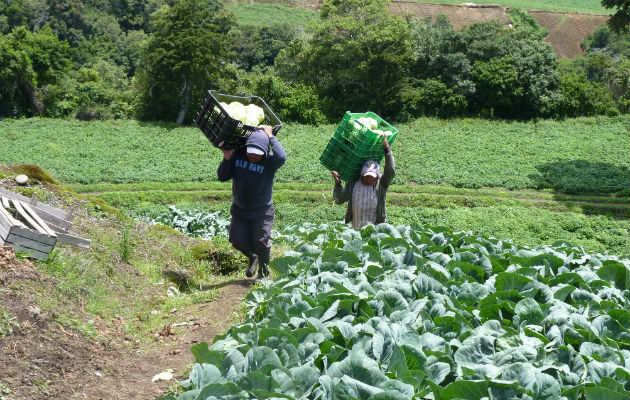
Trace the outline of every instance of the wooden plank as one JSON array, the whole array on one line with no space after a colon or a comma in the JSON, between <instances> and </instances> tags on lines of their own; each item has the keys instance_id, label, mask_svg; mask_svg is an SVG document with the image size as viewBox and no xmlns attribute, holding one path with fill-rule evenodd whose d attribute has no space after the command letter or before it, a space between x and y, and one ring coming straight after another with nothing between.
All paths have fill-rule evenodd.
<instances>
[{"instance_id":1,"label":"wooden plank","mask_svg":"<svg viewBox=\"0 0 630 400\"><path fill-rule=\"evenodd\" d=\"M38 213L39 217L43 219L49 226L53 224L65 230L70 230L72 227L72 223L60 218L54 216L45 211L31 205L31 207L34 211Z\"/></svg>"},{"instance_id":2,"label":"wooden plank","mask_svg":"<svg viewBox=\"0 0 630 400\"><path fill-rule=\"evenodd\" d=\"M12 221L10 220L8 214L7 216L6 211L1 205L0 208L0 226L2 226L8 231L13 225Z\"/></svg>"},{"instance_id":3,"label":"wooden plank","mask_svg":"<svg viewBox=\"0 0 630 400\"><path fill-rule=\"evenodd\" d=\"M8 199L6 196L2 196L1 201L2 199L2 205L4 208L8 208L10 207Z\"/></svg>"},{"instance_id":4,"label":"wooden plank","mask_svg":"<svg viewBox=\"0 0 630 400\"><path fill-rule=\"evenodd\" d=\"M68 211L67 213L67 217L64 219L67 221L71 223L72 223L73 220L75 215L75 206L71 206Z\"/></svg>"},{"instance_id":5,"label":"wooden plank","mask_svg":"<svg viewBox=\"0 0 630 400\"><path fill-rule=\"evenodd\" d=\"M47 234L47 232L24 210L19 200L12 199L12 203L15 208L20 216L28 223L29 227L34 229L38 232L42 234Z\"/></svg>"},{"instance_id":6,"label":"wooden plank","mask_svg":"<svg viewBox=\"0 0 630 400\"><path fill-rule=\"evenodd\" d=\"M0 205L0 214L2 214L4 218L4 219L9 225L8 227L16 226L25 227L25 225L19 221L14 218L13 217L8 211L4 209L4 207Z\"/></svg>"},{"instance_id":7,"label":"wooden plank","mask_svg":"<svg viewBox=\"0 0 630 400\"><path fill-rule=\"evenodd\" d=\"M41 234L33 231L27 228L21 227L15 227L15 226L11 228L10 233L19 236L37 241L43 243L53 245L57 242L57 237L51 237L45 234Z\"/></svg>"},{"instance_id":8,"label":"wooden plank","mask_svg":"<svg viewBox=\"0 0 630 400\"><path fill-rule=\"evenodd\" d=\"M56 225L49 222L47 222L48 227L52 229L57 235L60 233L68 233L68 230L60 227Z\"/></svg>"},{"instance_id":9,"label":"wooden plank","mask_svg":"<svg viewBox=\"0 0 630 400\"><path fill-rule=\"evenodd\" d=\"M35 205L31 205L31 208L37 213L40 218L49 224L53 224L63 229L64 230L69 231L72 227L72 223L64 219L58 217L52 214L47 211L42 209ZM9 200L6 196L2 196L2 202L5 208L9 208ZM7 205L4 204L6 200ZM42 203L38 203L41 205Z\"/></svg>"},{"instance_id":10,"label":"wooden plank","mask_svg":"<svg viewBox=\"0 0 630 400\"><path fill-rule=\"evenodd\" d=\"M27 203L21 202L20 202L25 211L39 224L49 236L54 237L56 236L53 230L48 227L47 225L37 214Z\"/></svg>"},{"instance_id":11,"label":"wooden plank","mask_svg":"<svg viewBox=\"0 0 630 400\"><path fill-rule=\"evenodd\" d=\"M23 252L28 253L30 257L37 259L44 260L48 257L48 253L41 252L36 250L23 247L17 244L6 242L5 244L11 245L14 249L14 251L19 252Z\"/></svg>"},{"instance_id":12,"label":"wooden plank","mask_svg":"<svg viewBox=\"0 0 630 400\"><path fill-rule=\"evenodd\" d=\"M58 239L57 241L61 243L64 243L73 245L84 248L89 248L91 243L91 240L63 233L58 233L57 235Z\"/></svg>"},{"instance_id":13,"label":"wooden plank","mask_svg":"<svg viewBox=\"0 0 630 400\"><path fill-rule=\"evenodd\" d=\"M56 207L54 207L38 201L35 205L36 208L43 210L50 214L55 216L61 219L67 219L67 213L64 211ZM28 203L30 200L29 198L17 193L12 192L6 189L0 188L0 194L4 195L10 199L23 201Z\"/></svg>"},{"instance_id":14,"label":"wooden plank","mask_svg":"<svg viewBox=\"0 0 630 400\"><path fill-rule=\"evenodd\" d=\"M7 242L19 245L23 247L39 251L46 253L50 253L54 247L54 245L45 244L31 239L29 239L10 233L6 239L6 243Z\"/></svg>"},{"instance_id":15,"label":"wooden plank","mask_svg":"<svg viewBox=\"0 0 630 400\"><path fill-rule=\"evenodd\" d=\"M4 227L3 225L0 225L0 240L5 240L7 237L9 233L9 229Z\"/></svg>"}]
</instances>

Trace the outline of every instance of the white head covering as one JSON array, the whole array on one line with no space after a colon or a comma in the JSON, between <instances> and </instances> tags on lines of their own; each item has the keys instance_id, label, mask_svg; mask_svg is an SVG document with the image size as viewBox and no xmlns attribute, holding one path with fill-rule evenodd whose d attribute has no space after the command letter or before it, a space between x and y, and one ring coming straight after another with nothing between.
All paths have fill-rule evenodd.
<instances>
[{"instance_id":1,"label":"white head covering","mask_svg":"<svg viewBox=\"0 0 630 400\"><path fill-rule=\"evenodd\" d=\"M247 146L247 150L246 148L247 153L259 155L263 155L265 154L263 151L256 147L251 146Z\"/></svg>"}]
</instances>

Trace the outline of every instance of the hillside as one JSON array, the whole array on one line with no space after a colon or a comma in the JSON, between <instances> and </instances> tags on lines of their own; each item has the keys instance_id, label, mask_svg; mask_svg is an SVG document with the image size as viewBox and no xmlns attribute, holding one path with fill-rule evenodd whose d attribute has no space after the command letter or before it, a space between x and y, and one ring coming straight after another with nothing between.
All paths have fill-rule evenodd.
<instances>
[{"instance_id":1,"label":"hillside","mask_svg":"<svg viewBox=\"0 0 630 400\"><path fill-rule=\"evenodd\" d=\"M606 22L609 17L599 3L589 4L571 2L563 3L509 1L501 2L497 1L475 4L468 2L429 2L410 0L393 0L390 9L393 14L400 16L410 15L416 18L434 18L440 15L446 15L457 30L475 22L497 19L507 24L509 20L507 12L512 7L524 9L534 17L541 26L548 30L546 40L550 42L559 58L566 59L585 54L580 45L586 37L594 32L596 28ZM266 0L254 2L240 2L228 0L225 7L233 11L241 24L258 26L264 22L258 16L264 14L273 19L281 18L288 23L293 23L304 27L308 21L318 17L316 13L320 6L318 0Z\"/></svg>"},{"instance_id":2,"label":"hillside","mask_svg":"<svg viewBox=\"0 0 630 400\"><path fill-rule=\"evenodd\" d=\"M50 176L35 166L19 167L0 166L0 187L25 194L36 193L43 201L65 209L72 207L76 212L73 233L93 240L89 250L59 243L47 260L34 262L14 254L11 247L0 247L0 399L64 399L79 398L102 399L137 399L157 396L167 390L171 383L150 381L154 375L170 368L178 378L187 372L187 366L193 359L188 350L190 345L222 332L238 319L241 299L251 286L250 280L232 279L234 271L243 267L224 241L209 242L191 238L166 227L156 227L127 217L98 199L81 197L55 183ZM12 181L16 171L29 174L32 182L26 187L17 187ZM169 271L177 271L190 281L171 281Z\"/></svg>"}]
</instances>

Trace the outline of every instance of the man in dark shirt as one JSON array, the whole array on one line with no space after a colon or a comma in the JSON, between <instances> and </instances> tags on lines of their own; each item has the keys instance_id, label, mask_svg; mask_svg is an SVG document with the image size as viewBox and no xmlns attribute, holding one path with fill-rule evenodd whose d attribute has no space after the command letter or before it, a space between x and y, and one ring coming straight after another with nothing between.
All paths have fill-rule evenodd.
<instances>
[{"instance_id":1,"label":"man in dark shirt","mask_svg":"<svg viewBox=\"0 0 630 400\"><path fill-rule=\"evenodd\" d=\"M230 225L229 239L233 246L249 258L246 275L252 278L258 266L258 275L257 279L262 280L269 275L268 267L270 260L270 236L274 218L274 208L272 200L273 182L276 171L286 162L286 152L280 143L272 133L271 126L261 126L249 137L245 148L234 150L221 149L225 155L217 170L218 179L223 182L232 179L232 187L233 201L230 212L232 217Z\"/></svg>"}]
</instances>

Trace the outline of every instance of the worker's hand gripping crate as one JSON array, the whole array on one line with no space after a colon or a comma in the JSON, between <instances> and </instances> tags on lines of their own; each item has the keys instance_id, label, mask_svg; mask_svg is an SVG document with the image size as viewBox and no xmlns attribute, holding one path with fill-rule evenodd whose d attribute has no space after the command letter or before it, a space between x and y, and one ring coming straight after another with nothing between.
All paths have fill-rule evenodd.
<instances>
[{"instance_id":1,"label":"worker's hand gripping crate","mask_svg":"<svg viewBox=\"0 0 630 400\"><path fill-rule=\"evenodd\" d=\"M215 147L226 149L233 149L245 146L248 137L256 130L257 126L264 125L268 125L272 127L273 134L276 135L282 126L282 123L271 109L262 98L255 96L250 96L246 97L221 94L213 90L210 90L203 104L194 119L195 123ZM234 115L242 118L241 119L233 118L228 109L234 102L240 103L246 108L251 105L257 106L264 113L260 121L257 125L250 125L242 121L244 115Z\"/></svg>"},{"instance_id":2,"label":"worker's hand gripping crate","mask_svg":"<svg viewBox=\"0 0 630 400\"><path fill-rule=\"evenodd\" d=\"M359 113L346 112L344 116L320 158L320 162L329 170L339 172L340 178L345 181L350 181L358 178L362 166L365 161L371 160L379 162L383 159L384 149L382 143L384 135L391 146L398 134L398 130L377 115L373 112Z\"/></svg>"}]
</instances>

